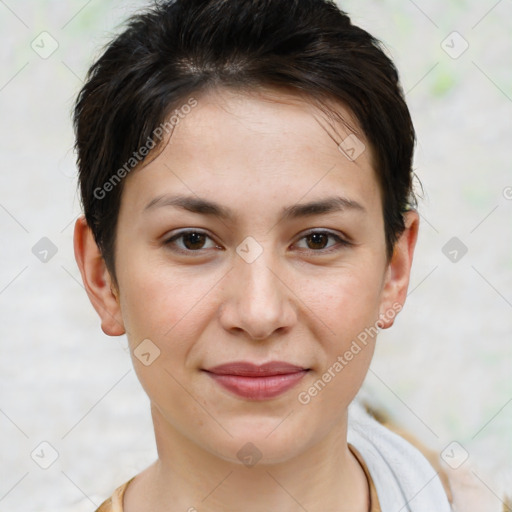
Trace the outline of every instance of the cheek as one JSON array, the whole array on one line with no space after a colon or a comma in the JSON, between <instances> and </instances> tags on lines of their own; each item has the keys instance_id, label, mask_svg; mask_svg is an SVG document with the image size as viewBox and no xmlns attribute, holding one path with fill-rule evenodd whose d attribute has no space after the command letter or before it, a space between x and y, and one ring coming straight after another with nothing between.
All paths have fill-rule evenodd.
<instances>
[{"instance_id":1,"label":"cheek","mask_svg":"<svg viewBox=\"0 0 512 512\"><path fill-rule=\"evenodd\" d=\"M186 380L196 341L200 338L215 312L208 291L213 288L220 278L216 275L206 275L202 278L194 277L193 268L188 271L178 271L158 263L148 264L131 264L130 271L125 273L121 298L121 308L134 366L140 381L149 396L157 400L162 389L168 388L169 394L178 393L184 394L178 383ZM153 350L159 357L147 368L136 356L142 349L144 340L149 340L156 346Z\"/></svg>"},{"instance_id":2,"label":"cheek","mask_svg":"<svg viewBox=\"0 0 512 512\"><path fill-rule=\"evenodd\" d=\"M179 272L170 272L168 268L151 265L131 265L130 271L124 276L124 285L121 297L121 307L124 320L134 343L141 337L154 337L159 340L164 341L170 338L176 338L179 332L186 325L191 326L189 314L197 318L200 313L200 304L208 283L202 283L200 287L193 276Z\"/></svg>"},{"instance_id":3,"label":"cheek","mask_svg":"<svg viewBox=\"0 0 512 512\"><path fill-rule=\"evenodd\" d=\"M205 316L201 309L201 298L205 293L205 288L193 286L193 281L190 277L185 277L178 272L171 272L152 265L132 265L131 270L124 275L124 285L121 296L121 307L127 333L133 365L143 389L155 404L173 402L173 406L184 413L193 406L180 384L186 380L186 369L187 357L195 339L199 336Z\"/></svg>"},{"instance_id":4,"label":"cheek","mask_svg":"<svg viewBox=\"0 0 512 512\"><path fill-rule=\"evenodd\" d=\"M375 323L378 319L380 302L380 286L381 277L374 263L373 266L342 269L342 272L332 273L325 279L309 281L306 286L302 287L301 298L307 308L314 312L321 323L326 325L329 339L337 339L336 345L347 343L348 338L355 336L366 327Z\"/></svg>"},{"instance_id":5,"label":"cheek","mask_svg":"<svg viewBox=\"0 0 512 512\"><path fill-rule=\"evenodd\" d=\"M311 293L308 297L310 307L319 319L317 323L327 327L321 334L317 333L316 338L323 348L323 354L316 369L315 378L299 390L298 402L306 407L311 414L337 421L360 388L365 378L374 353L380 297L377 272L365 272L356 271L334 277L324 289L324 293L315 295Z\"/></svg>"}]
</instances>

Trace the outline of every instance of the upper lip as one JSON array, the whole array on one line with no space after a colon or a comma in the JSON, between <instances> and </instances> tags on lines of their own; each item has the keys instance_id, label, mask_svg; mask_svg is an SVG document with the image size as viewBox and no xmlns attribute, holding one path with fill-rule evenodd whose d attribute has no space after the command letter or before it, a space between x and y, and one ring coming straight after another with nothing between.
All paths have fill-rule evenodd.
<instances>
[{"instance_id":1,"label":"upper lip","mask_svg":"<svg viewBox=\"0 0 512 512\"><path fill-rule=\"evenodd\" d=\"M289 374L307 370L308 369L282 361L273 361L259 365L250 362L240 361L235 361L206 369L205 371L220 375L233 375L254 377L258 377Z\"/></svg>"}]
</instances>

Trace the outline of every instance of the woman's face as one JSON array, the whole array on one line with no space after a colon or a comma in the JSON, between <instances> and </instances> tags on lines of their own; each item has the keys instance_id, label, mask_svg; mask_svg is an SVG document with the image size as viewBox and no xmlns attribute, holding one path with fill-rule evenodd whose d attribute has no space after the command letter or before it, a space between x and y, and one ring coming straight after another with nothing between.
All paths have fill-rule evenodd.
<instances>
[{"instance_id":1,"label":"woman's face","mask_svg":"<svg viewBox=\"0 0 512 512\"><path fill-rule=\"evenodd\" d=\"M256 450L265 462L279 462L299 454L320 441L338 425L344 426L347 408L365 377L374 349L374 332L379 315L392 319L404 291L392 281L402 277L387 266L381 197L368 146L361 135L346 140L343 153L332 137L339 143L352 133L339 125L338 136L323 122L317 110L294 97L275 92L275 101L225 90L199 97L197 106L176 126L170 142L158 157L126 178L118 221L115 254L120 310L111 309L126 329L136 372L152 403L157 436L175 434L224 459L240 462L246 451ZM249 366L228 364L241 362L257 366L272 362L288 363L268 367L264 376ZM355 124L348 111L341 110L351 126ZM362 332L367 332L365 344L360 341Z\"/></svg>"}]
</instances>

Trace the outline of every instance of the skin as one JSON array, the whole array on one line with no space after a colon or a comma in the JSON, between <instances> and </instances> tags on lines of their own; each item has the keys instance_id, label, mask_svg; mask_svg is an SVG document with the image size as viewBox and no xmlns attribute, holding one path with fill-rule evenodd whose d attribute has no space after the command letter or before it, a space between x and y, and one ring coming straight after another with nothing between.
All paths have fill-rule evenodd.
<instances>
[{"instance_id":1,"label":"skin","mask_svg":"<svg viewBox=\"0 0 512 512\"><path fill-rule=\"evenodd\" d=\"M126 177L116 235L116 270L119 286L115 287L83 216L76 221L74 238L75 256L89 297L100 317L103 331L112 336L127 335L137 376L150 399L159 459L131 482L124 499L125 511L263 511L369 511L369 488L364 473L347 446L347 408L363 382L374 352L375 336L306 406L298 401L299 392L307 390L348 349L357 335L381 319L381 328L389 328L394 321L389 312L405 301L419 222L415 210L405 213L406 229L397 242L391 261L386 260L381 194L373 167L370 144L358 133L367 148L354 162L343 156L336 144L352 132L341 125L329 133L314 106L298 97L278 90L248 94L222 88L198 97L198 104L175 129L169 142L153 161ZM272 399L258 402L235 396L214 382L202 369L239 359L260 364L272 360L287 361L310 370L295 387ZM168 206L144 209L151 200L162 193L195 196L212 200L233 210L232 221ZM365 210L351 209L278 221L282 208L335 195L343 196L361 204ZM159 348L160 356L147 367L132 352L146 338ZM263 252L250 264L235 251L248 236L254 238ZM244 466L236 453L249 442L256 446L262 458L252 467ZM166 246L167 239L185 229L195 229L209 236L198 241L185 236ZM352 243L346 246L330 235L314 239L306 236L311 229L329 232ZM358 126L346 107L336 106L351 126Z\"/></svg>"}]
</instances>

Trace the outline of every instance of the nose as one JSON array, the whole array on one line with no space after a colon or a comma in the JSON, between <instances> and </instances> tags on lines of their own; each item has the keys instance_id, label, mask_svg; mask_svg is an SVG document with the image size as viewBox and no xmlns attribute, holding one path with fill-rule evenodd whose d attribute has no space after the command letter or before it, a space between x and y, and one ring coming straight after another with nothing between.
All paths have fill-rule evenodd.
<instances>
[{"instance_id":1,"label":"nose","mask_svg":"<svg viewBox=\"0 0 512 512\"><path fill-rule=\"evenodd\" d=\"M227 331L244 331L250 339L257 340L269 339L273 334L278 332L282 334L288 331L297 320L297 298L286 279L283 269L270 255L265 257L270 252L266 250L255 260L250 263L237 256L234 263L234 267L227 275L228 282L224 282L224 287L220 317L221 324Z\"/></svg>"}]
</instances>

